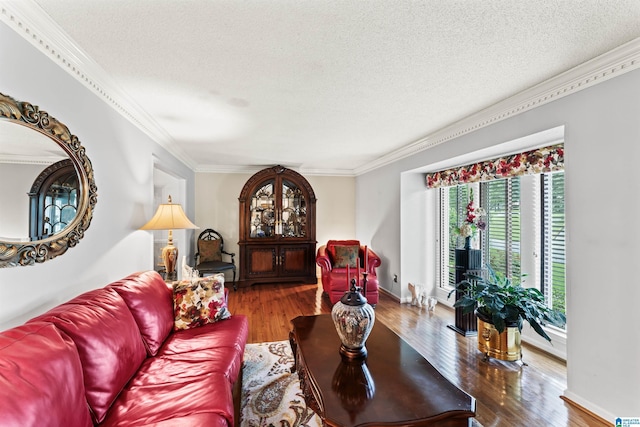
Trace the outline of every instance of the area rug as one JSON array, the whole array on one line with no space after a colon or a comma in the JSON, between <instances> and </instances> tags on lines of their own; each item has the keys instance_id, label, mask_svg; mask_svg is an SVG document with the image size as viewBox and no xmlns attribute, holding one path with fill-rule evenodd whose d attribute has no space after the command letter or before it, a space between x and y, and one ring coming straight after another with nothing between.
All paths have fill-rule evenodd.
<instances>
[{"instance_id":1,"label":"area rug","mask_svg":"<svg viewBox=\"0 0 640 427\"><path fill-rule=\"evenodd\" d=\"M254 344L247 344L245 348L243 371L243 379L241 403L241 427L321 427L322 423L320 419L306 404L301 390L297 373L290 373L294 363L292 351L288 341L279 341Z\"/></svg>"},{"instance_id":2,"label":"area rug","mask_svg":"<svg viewBox=\"0 0 640 427\"><path fill-rule=\"evenodd\" d=\"M246 345L244 359L240 427L322 427L322 420L306 404L300 385L297 373L290 373L294 363L292 351L288 341L279 341ZM473 427L482 427L475 419L471 422Z\"/></svg>"}]
</instances>

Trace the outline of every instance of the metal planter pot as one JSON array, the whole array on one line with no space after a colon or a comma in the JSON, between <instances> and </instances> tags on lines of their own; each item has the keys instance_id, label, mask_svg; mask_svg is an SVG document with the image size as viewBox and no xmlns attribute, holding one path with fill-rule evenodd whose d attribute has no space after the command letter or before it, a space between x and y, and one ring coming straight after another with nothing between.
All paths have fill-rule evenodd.
<instances>
[{"instance_id":1,"label":"metal planter pot","mask_svg":"<svg viewBox=\"0 0 640 427\"><path fill-rule=\"evenodd\" d=\"M491 322L484 316L478 314L477 325L477 330L478 350L485 354L485 359L492 358L508 361L514 361L521 360L522 356L521 345L521 335L517 326L509 326L500 334Z\"/></svg>"}]
</instances>

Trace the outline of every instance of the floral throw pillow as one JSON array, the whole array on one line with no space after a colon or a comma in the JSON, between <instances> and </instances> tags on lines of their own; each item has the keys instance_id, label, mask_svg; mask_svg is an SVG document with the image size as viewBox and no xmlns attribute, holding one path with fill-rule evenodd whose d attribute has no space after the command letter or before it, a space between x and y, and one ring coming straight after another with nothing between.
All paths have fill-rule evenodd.
<instances>
[{"instance_id":1,"label":"floral throw pillow","mask_svg":"<svg viewBox=\"0 0 640 427\"><path fill-rule=\"evenodd\" d=\"M351 245L347 246L334 246L335 255L334 268L345 268L348 266L351 268L356 268L356 260L358 256L359 246L357 245Z\"/></svg>"},{"instance_id":2,"label":"floral throw pillow","mask_svg":"<svg viewBox=\"0 0 640 427\"><path fill-rule=\"evenodd\" d=\"M198 242L199 254L200 258L199 261L200 263L212 261L222 261L221 240L201 240Z\"/></svg>"},{"instance_id":3,"label":"floral throw pillow","mask_svg":"<svg viewBox=\"0 0 640 427\"><path fill-rule=\"evenodd\" d=\"M216 274L216 275L200 278L194 281L182 281L175 285L173 290L174 302L174 331L188 329L230 318L231 314L228 309L225 297L224 286L224 274Z\"/></svg>"}]
</instances>

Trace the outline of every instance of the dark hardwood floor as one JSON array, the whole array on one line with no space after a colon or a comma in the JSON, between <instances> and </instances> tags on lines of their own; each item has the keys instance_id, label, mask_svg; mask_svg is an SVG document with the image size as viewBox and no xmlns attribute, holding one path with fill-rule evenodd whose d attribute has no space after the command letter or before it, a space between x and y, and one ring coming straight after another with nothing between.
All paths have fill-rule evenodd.
<instances>
[{"instance_id":1,"label":"dark hardwood floor","mask_svg":"<svg viewBox=\"0 0 640 427\"><path fill-rule=\"evenodd\" d=\"M487 362L477 349L475 337L463 337L446 326L454 321L454 311L439 304L433 312L406 304L401 304L385 293L381 293L379 303L376 308L376 322L382 322L411 345L447 378L459 387L477 399L476 419L486 427L551 426L556 427L597 427L610 425L567 403L560 397L566 387L566 364L559 359L525 345L523 349L524 360L529 366L522 366L517 362L504 362L493 359ZM282 340L287 340L291 328L290 321L297 316L330 313L331 307L328 298L322 296L321 285L273 285L269 284L243 288L229 293L229 305L232 313L245 314L249 319L249 343Z\"/></svg>"}]
</instances>

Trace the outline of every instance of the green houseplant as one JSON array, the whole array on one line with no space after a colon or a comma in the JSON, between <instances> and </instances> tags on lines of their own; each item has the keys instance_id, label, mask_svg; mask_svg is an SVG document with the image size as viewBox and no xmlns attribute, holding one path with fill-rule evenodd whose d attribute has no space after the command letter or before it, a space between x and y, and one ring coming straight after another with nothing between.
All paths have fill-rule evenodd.
<instances>
[{"instance_id":1,"label":"green houseplant","mask_svg":"<svg viewBox=\"0 0 640 427\"><path fill-rule=\"evenodd\" d=\"M544 299L544 295L537 289L524 287L518 284L513 284L510 279L497 273L487 264L488 276L484 277L469 274L466 279L457 284L455 289L449 293L449 298L456 290L461 293L453 307L461 307L464 313L469 313L475 310L478 318L485 322L492 324L500 334L508 327L517 327L521 333L525 319L538 334L550 342L551 338L547 335L542 326L549 324L560 327L565 326L566 318L564 314L547 306Z\"/></svg>"}]
</instances>

